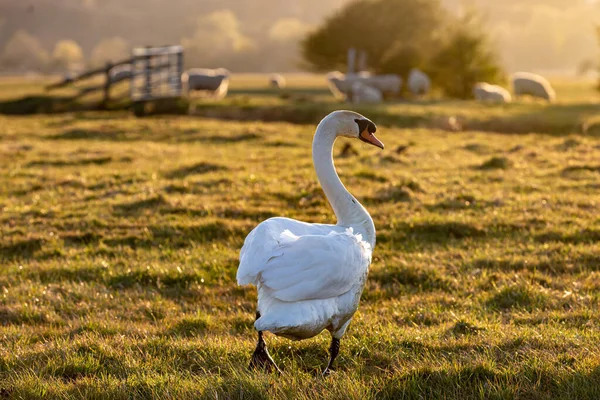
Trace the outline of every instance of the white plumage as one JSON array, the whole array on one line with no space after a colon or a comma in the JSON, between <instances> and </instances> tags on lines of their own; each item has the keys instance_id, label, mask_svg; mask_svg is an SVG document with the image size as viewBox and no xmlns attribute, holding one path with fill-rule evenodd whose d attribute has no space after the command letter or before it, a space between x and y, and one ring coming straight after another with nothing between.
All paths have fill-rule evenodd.
<instances>
[{"instance_id":1,"label":"white plumage","mask_svg":"<svg viewBox=\"0 0 600 400\"><path fill-rule=\"evenodd\" d=\"M276 366L268 354L261 331L269 331L277 335L296 340L310 338L328 329L332 336L332 351L329 368L336 356L339 343L357 309L371 261L372 250L375 244L375 231L373 222L367 211L346 189L339 179L332 161L332 148L337 136L353 137L382 148L383 144L373 135L376 129L374 124L359 114L349 111L336 111L324 118L318 126L313 143L313 160L319 181L338 219L337 225L308 223L281 217L271 218L261 223L248 234L240 253L240 262L236 278L239 285L254 284L258 290L257 320L254 325L259 334L259 341L250 366Z\"/></svg>"},{"instance_id":2,"label":"white plumage","mask_svg":"<svg viewBox=\"0 0 600 400\"><path fill-rule=\"evenodd\" d=\"M241 251L240 262L237 278L240 285L251 283L259 288L258 309L262 316L254 323L257 330L270 332L296 340L313 337L328 327L340 337L345 333L340 330L356 310L371 260L371 245L363 240L361 234L354 234L353 229L334 225L310 224L285 218L272 218L260 224L249 234Z\"/></svg>"}]
</instances>

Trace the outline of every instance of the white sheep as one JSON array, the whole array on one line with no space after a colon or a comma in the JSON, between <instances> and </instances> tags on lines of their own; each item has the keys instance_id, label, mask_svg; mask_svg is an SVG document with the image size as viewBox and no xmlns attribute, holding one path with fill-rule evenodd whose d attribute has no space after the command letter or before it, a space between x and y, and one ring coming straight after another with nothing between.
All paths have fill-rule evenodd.
<instances>
[{"instance_id":1,"label":"white sheep","mask_svg":"<svg viewBox=\"0 0 600 400\"><path fill-rule=\"evenodd\" d=\"M520 72L513 74L512 79L513 89L515 96L528 95L532 96L532 97L544 99L551 103L555 101L556 95L554 90L548 81L540 75L526 72Z\"/></svg>"},{"instance_id":2,"label":"white sheep","mask_svg":"<svg viewBox=\"0 0 600 400\"><path fill-rule=\"evenodd\" d=\"M510 103L512 100L510 93L504 88L497 85L492 85L484 82L480 82L475 85L473 89L473 94L476 100L481 101L486 101L502 103Z\"/></svg>"},{"instance_id":3,"label":"white sheep","mask_svg":"<svg viewBox=\"0 0 600 400\"><path fill-rule=\"evenodd\" d=\"M270 77L269 81L269 85L274 88L279 89L284 89L286 85L286 81L284 77L280 74L272 74Z\"/></svg>"},{"instance_id":4,"label":"white sheep","mask_svg":"<svg viewBox=\"0 0 600 400\"><path fill-rule=\"evenodd\" d=\"M344 74L338 71L333 71L329 73L328 72L327 77L328 85L330 90L335 97L341 100L345 100L352 97L352 85L356 82L370 76L369 72L363 72L356 74L355 73L349 74Z\"/></svg>"},{"instance_id":5,"label":"white sheep","mask_svg":"<svg viewBox=\"0 0 600 400\"><path fill-rule=\"evenodd\" d=\"M345 75L337 71L327 73L327 79L330 90L335 97L341 99L353 98L353 87L356 82L360 82L367 86L378 89L384 95L397 95L400 91L402 83L402 79L397 75L390 74L386 75L372 75L367 72L354 73Z\"/></svg>"},{"instance_id":6,"label":"white sheep","mask_svg":"<svg viewBox=\"0 0 600 400\"><path fill-rule=\"evenodd\" d=\"M130 64L123 64L125 65L120 65L110 69L109 76L110 81L115 83L119 82L123 80L130 79L132 76L132 68Z\"/></svg>"},{"instance_id":7,"label":"white sheep","mask_svg":"<svg viewBox=\"0 0 600 400\"><path fill-rule=\"evenodd\" d=\"M383 95L381 91L377 88L370 86L366 84L362 81L357 81L353 83L352 90L352 102L356 104L367 103L381 103L383 100Z\"/></svg>"},{"instance_id":8,"label":"white sheep","mask_svg":"<svg viewBox=\"0 0 600 400\"><path fill-rule=\"evenodd\" d=\"M387 74L385 75L372 75L361 79L362 82L371 87L379 89L384 96L397 96L400 92L402 85L402 79L399 75L393 74Z\"/></svg>"},{"instance_id":9,"label":"white sheep","mask_svg":"<svg viewBox=\"0 0 600 400\"><path fill-rule=\"evenodd\" d=\"M340 100L345 100L346 96L343 85L344 85L344 74L338 71L330 71L326 76L328 86L331 92L334 97Z\"/></svg>"},{"instance_id":10,"label":"white sheep","mask_svg":"<svg viewBox=\"0 0 600 400\"><path fill-rule=\"evenodd\" d=\"M195 68L187 71L182 75L182 82L187 89L188 94L193 91L199 91L208 93L212 97L216 99L221 99L225 97L228 91L230 72L224 68L210 69Z\"/></svg>"},{"instance_id":11,"label":"white sheep","mask_svg":"<svg viewBox=\"0 0 600 400\"><path fill-rule=\"evenodd\" d=\"M431 87L431 81L428 75L415 68L410 71L407 82L407 86L409 90L413 95L417 96L426 94L430 91Z\"/></svg>"}]
</instances>

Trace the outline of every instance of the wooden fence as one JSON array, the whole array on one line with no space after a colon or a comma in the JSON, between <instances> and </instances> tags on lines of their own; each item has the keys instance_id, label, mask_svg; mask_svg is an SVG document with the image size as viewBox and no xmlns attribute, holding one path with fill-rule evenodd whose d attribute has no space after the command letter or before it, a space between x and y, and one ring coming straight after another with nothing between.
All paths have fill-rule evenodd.
<instances>
[{"instance_id":1,"label":"wooden fence","mask_svg":"<svg viewBox=\"0 0 600 400\"><path fill-rule=\"evenodd\" d=\"M147 101L160 98L181 96L181 77L183 65L183 49L179 46L166 46L162 47L146 47L133 49L133 57L116 62L108 62L105 66L87 71L74 77L65 77L62 81L46 86L46 90L52 90L62 88L97 77L104 76L104 83L78 88L78 92L73 98L74 100L89 94L102 91L101 108L106 108L111 101L123 100L123 97L116 99L111 97L111 87L123 81L130 81L130 89L128 95L132 101ZM129 67L130 74L113 74L114 69L125 65ZM142 84L137 84L138 80Z\"/></svg>"}]
</instances>

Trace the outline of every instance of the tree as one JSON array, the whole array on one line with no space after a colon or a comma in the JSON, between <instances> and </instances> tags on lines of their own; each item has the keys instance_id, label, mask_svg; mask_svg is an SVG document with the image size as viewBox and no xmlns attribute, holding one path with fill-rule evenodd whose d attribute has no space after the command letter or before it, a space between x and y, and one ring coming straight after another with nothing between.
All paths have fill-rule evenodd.
<instances>
[{"instance_id":1,"label":"tree","mask_svg":"<svg viewBox=\"0 0 600 400\"><path fill-rule=\"evenodd\" d=\"M296 69L301 62L299 55L300 53L300 42L310 29L309 25L296 18L282 18L275 21L268 31L267 36L260 44L259 51L262 62L262 69L265 71L287 71Z\"/></svg>"},{"instance_id":2,"label":"tree","mask_svg":"<svg viewBox=\"0 0 600 400\"><path fill-rule=\"evenodd\" d=\"M119 37L104 38L95 46L91 53L90 63L95 66L99 66L110 61L117 61L126 58L130 55L130 47L127 41Z\"/></svg>"},{"instance_id":3,"label":"tree","mask_svg":"<svg viewBox=\"0 0 600 400\"><path fill-rule=\"evenodd\" d=\"M426 71L430 74L435 85L442 89L447 96L459 98L469 98L473 96L472 92L474 85L478 82L498 83L504 80L504 74L491 47L479 21L475 13L467 13L464 17L460 18L449 30L447 41L442 45L430 61Z\"/></svg>"},{"instance_id":4,"label":"tree","mask_svg":"<svg viewBox=\"0 0 600 400\"><path fill-rule=\"evenodd\" d=\"M186 50L186 61L190 66L211 68L224 66L229 68L244 65L244 57L250 55L255 49L255 43L241 32L239 21L234 13L229 10L218 10L199 18L193 36L182 38L181 43Z\"/></svg>"},{"instance_id":5,"label":"tree","mask_svg":"<svg viewBox=\"0 0 600 400\"><path fill-rule=\"evenodd\" d=\"M42 70L46 68L49 60L48 52L43 47L37 38L23 30L19 30L9 39L5 46L2 56L2 62L7 66L15 68Z\"/></svg>"},{"instance_id":6,"label":"tree","mask_svg":"<svg viewBox=\"0 0 600 400\"><path fill-rule=\"evenodd\" d=\"M53 63L60 68L68 70L75 68L83 62L84 58L82 49L74 40L60 40L55 45L52 55Z\"/></svg>"},{"instance_id":7,"label":"tree","mask_svg":"<svg viewBox=\"0 0 600 400\"><path fill-rule=\"evenodd\" d=\"M383 67L386 56L392 50L408 44L425 51L430 48L439 31L444 25L447 17L438 0L355 0L330 17L319 27L305 38L302 43L302 56L312 70L323 71L345 68L347 49L352 47L366 51L371 69L378 71Z\"/></svg>"},{"instance_id":8,"label":"tree","mask_svg":"<svg viewBox=\"0 0 600 400\"><path fill-rule=\"evenodd\" d=\"M271 41L283 43L298 43L309 30L309 26L307 24L296 18L281 18L272 25L268 32L268 36Z\"/></svg>"}]
</instances>

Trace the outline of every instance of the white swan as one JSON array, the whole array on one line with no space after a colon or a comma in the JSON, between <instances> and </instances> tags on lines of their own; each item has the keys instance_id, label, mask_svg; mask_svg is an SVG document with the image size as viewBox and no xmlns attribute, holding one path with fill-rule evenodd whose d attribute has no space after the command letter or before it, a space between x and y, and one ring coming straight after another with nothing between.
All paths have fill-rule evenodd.
<instances>
[{"instance_id":1,"label":"white swan","mask_svg":"<svg viewBox=\"0 0 600 400\"><path fill-rule=\"evenodd\" d=\"M373 221L366 209L347 191L336 173L332 157L333 145L338 136L356 138L383 149L384 145L374 135L376 128L375 124L358 113L347 111L335 111L324 118L318 125L313 142L313 161L319 181L337 217L337 225L313 224L282 217L271 218L259 224L246 238L240 253L240 262L237 273L238 285L255 284L258 290L258 306L254 325L258 332L258 343L249 366L279 370L268 353L262 332L269 331L277 335L297 340L313 337L325 329L329 330L332 336L329 363L323 374L328 373L339 350L339 344L357 308L367 275L375 242L375 229Z\"/></svg>"}]
</instances>

